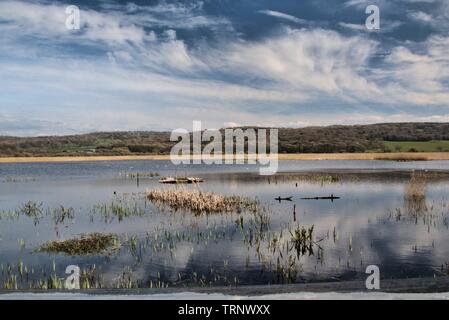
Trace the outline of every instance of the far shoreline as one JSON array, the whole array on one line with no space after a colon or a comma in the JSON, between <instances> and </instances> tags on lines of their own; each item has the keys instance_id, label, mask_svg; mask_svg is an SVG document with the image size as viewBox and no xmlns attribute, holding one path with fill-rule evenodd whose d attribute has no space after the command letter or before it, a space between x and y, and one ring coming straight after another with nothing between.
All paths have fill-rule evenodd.
<instances>
[{"instance_id":1,"label":"far shoreline","mask_svg":"<svg viewBox=\"0 0 449 320\"><path fill-rule=\"evenodd\" d=\"M291 154L279 154L278 160L303 160L307 161L316 160L368 160L391 161L426 161L449 160L449 152L399 152L397 153L313 153ZM170 155L135 155L113 156L41 156L19 157L0 157L0 163L30 163L63 162L78 162L101 161L127 161L150 160L170 160Z\"/></svg>"}]
</instances>

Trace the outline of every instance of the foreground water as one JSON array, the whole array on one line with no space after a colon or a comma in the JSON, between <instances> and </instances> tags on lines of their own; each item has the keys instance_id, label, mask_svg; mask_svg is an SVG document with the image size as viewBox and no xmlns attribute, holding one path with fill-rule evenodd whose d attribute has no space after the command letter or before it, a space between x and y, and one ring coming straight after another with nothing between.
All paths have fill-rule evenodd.
<instances>
[{"instance_id":1,"label":"foreground water","mask_svg":"<svg viewBox=\"0 0 449 320\"><path fill-rule=\"evenodd\" d=\"M211 286L349 280L364 279L366 266L374 264L379 266L382 278L402 278L444 276L448 275L449 249L449 214L448 205L449 177L449 161L416 162L360 161L281 161L278 175L267 177L259 176L257 166L193 166L177 167L166 161L112 161L102 162L19 164L0 164L0 240L1 288L47 288L57 284L56 278L64 278L67 265L76 265L81 268L85 287L118 287ZM182 186L229 195L241 195L260 200L263 210L258 214L248 212L199 215L154 205L145 198L145 190L157 188L180 188L158 184L159 176L187 176L192 175L204 178L205 182L197 186ZM117 235L120 248L96 254L71 256L63 253L46 253L38 249L48 241L73 238L94 232ZM309 230L313 225L313 242L305 248L296 246L292 236L299 227ZM302 198L331 195L341 197L335 200L306 200ZM417 197L407 196L413 188L421 190ZM292 197L292 201L276 201L277 196ZM36 206L32 213L24 209L27 203Z\"/></svg>"}]
</instances>

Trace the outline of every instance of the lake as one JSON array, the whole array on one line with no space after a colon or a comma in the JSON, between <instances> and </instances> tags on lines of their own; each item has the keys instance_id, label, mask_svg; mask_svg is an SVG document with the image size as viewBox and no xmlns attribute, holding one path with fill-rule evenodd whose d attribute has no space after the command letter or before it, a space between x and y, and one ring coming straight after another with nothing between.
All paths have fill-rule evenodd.
<instances>
[{"instance_id":1,"label":"lake","mask_svg":"<svg viewBox=\"0 0 449 320\"><path fill-rule=\"evenodd\" d=\"M449 271L449 161L398 162L388 161L280 161L278 174L271 176L259 176L257 166L245 165L208 166L202 165L175 166L168 161L108 161L100 162L0 164L0 253L1 275L0 288L15 289L50 288L58 282L54 278L64 278L66 266L77 265L82 271L82 287L87 288L134 288L254 285L353 280L365 279L367 265L378 265L383 279L397 279L447 276ZM147 189L197 189L222 195L239 195L260 202L260 212L231 212L200 215L151 202L146 196ZM115 235L115 245L110 250L84 255L39 250L50 241L71 239L94 233ZM194 176L203 178L205 182L195 185L163 185L157 181L163 176ZM299 236L303 231L311 236L304 243ZM340 199L313 199L332 195ZM293 197L289 200L274 200L279 197Z\"/></svg>"}]
</instances>

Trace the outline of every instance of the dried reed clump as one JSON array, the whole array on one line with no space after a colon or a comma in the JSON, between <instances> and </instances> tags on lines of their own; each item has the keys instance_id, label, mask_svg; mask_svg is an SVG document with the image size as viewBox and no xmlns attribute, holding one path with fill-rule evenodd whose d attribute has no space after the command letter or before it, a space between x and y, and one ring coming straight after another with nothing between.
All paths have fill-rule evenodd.
<instances>
[{"instance_id":1,"label":"dried reed clump","mask_svg":"<svg viewBox=\"0 0 449 320\"><path fill-rule=\"evenodd\" d=\"M426 189L427 181L425 173L421 172L416 172L414 171L411 176L411 178L407 186L406 185L405 193L404 197L407 199L421 199L426 197Z\"/></svg>"},{"instance_id":2,"label":"dried reed clump","mask_svg":"<svg viewBox=\"0 0 449 320\"><path fill-rule=\"evenodd\" d=\"M256 213L260 211L262 208L259 201L241 196L224 196L216 194L212 192L204 192L197 189L191 189L177 188L175 189L155 189L148 191L147 195L149 200L159 205L166 205L175 210L188 210L196 214L226 213L233 212L239 213L245 211Z\"/></svg>"},{"instance_id":3,"label":"dried reed clump","mask_svg":"<svg viewBox=\"0 0 449 320\"><path fill-rule=\"evenodd\" d=\"M92 233L94 234L82 235L79 239L57 240L51 241L47 243L40 248L40 251L48 252L53 253L65 253L71 255L83 255L98 254L110 249L112 250L118 248L119 244L117 236L112 234L108 234Z\"/></svg>"},{"instance_id":4,"label":"dried reed clump","mask_svg":"<svg viewBox=\"0 0 449 320\"><path fill-rule=\"evenodd\" d=\"M426 204L426 196L427 182L427 178L424 172L417 172L413 171L410 181L407 185L405 189L404 196L405 205L407 210L412 213L419 213L425 211L427 207Z\"/></svg>"}]
</instances>

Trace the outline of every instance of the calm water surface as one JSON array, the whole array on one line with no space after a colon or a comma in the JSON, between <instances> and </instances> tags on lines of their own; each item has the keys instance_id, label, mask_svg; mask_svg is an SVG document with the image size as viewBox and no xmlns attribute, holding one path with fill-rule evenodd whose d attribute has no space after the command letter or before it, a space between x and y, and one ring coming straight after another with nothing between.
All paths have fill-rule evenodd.
<instances>
[{"instance_id":1,"label":"calm water surface","mask_svg":"<svg viewBox=\"0 0 449 320\"><path fill-rule=\"evenodd\" d=\"M105 287L160 286L237 285L362 279L367 265L379 265L383 278L446 276L449 262L449 177L449 161L416 162L362 161L281 161L278 175L267 177L259 176L257 166L208 166L202 165L177 167L166 161L113 161L106 162L15 164L0 164L0 237L1 289L14 275L17 288L26 288L54 274L62 278L67 265L77 265L83 270L95 273L96 281ZM145 177L152 171L161 175L200 176L206 181L198 186L183 186L224 194L235 194L259 199L264 209L260 217L250 213L217 214L206 216L196 216L189 212L174 212L167 208L157 207L145 199L145 190L156 188L176 188L159 184L158 177ZM122 245L119 250L88 256L72 256L39 252L41 246L51 240L68 239L93 232L117 234ZM426 170L428 176L437 171L438 177L425 178L423 196L417 201L407 200L406 192L411 186L412 170ZM298 227L312 228L314 243L306 252L297 252L291 242L292 234ZM120 217L112 212L101 212L101 206L108 208L115 204L130 209L130 217ZM20 213L20 208L29 201L36 203L42 212L32 217ZM59 222L54 210L61 207L74 209L72 215ZM332 195L340 196L338 200L306 200L301 198ZM276 196L293 196L292 201L275 201ZM128 173L140 173L142 177L138 180Z\"/></svg>"}]
</instances>

